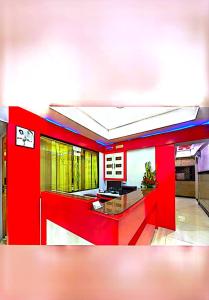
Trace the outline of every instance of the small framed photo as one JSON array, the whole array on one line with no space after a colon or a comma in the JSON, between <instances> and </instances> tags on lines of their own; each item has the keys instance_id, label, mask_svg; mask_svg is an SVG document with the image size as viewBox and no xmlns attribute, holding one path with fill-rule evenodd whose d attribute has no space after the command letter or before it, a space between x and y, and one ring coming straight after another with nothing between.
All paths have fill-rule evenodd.
<instances>
[{"instance_id":1,"label":"small framed photo","mask_svg":"<svg viewBox=\"0 0 209 300\"><path fill-rule=\"evenodd\" d=\"M17 126L16 127L16 144L17 146L21 146L29 148L34 148L34 141L35 136L34 131L24 128Z\"/></svg>"}]
</instances>

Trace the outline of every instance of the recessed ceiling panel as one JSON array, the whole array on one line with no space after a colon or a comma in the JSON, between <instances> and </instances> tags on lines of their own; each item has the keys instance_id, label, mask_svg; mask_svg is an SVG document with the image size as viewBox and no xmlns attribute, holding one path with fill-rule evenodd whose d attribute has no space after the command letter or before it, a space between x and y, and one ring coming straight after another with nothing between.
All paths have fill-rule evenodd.
<instances>
[{"instance_id":1,"label":"recessed ceiling panel","mask_svg":"<svg viewBox=\"0 0 209 300\"><path fill-rule=\"evenodd\" d=\"M158 115L163 114L169 111L172 111L177 109L177 107L151 107L153 108L147 107L93 107L82 107L78 109L83 112L96 121L108 130L111 130L116 128L119 127L139 121Z\"/></svg>"},{"instance_id":2,"label":"recessed ceiling panel","mask_svg":"<svg viewBox=\"0 0 209 300\"><path fill-rule=\"evenodd\" d=\"M198 110L198 107L185 107L181 108L165 107L126 107L122 108L110 107L60 107L53 106L52 109L97 134L109 140L127 136L152 130L192 120L196 118Z\"/></svg>"}]
</instances>

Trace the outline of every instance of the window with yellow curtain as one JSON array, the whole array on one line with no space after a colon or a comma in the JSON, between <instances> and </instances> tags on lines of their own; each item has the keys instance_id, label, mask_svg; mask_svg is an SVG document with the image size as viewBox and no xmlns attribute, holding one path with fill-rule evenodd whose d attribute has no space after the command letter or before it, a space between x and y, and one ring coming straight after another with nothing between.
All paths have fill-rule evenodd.
<instances>
[{"instance_id":1,"label":"window with yellow curtain","mask_svg":"<svg viewBox=\"0 0 209 300\"><path fill-rule=\"evenodd\" d=\"M98 188L98 153L90 150L88 150L55 140L45 137L41 137L41 191L55 191L66 192L81 191L81 190Z\"/></svg>"}]
</instances>

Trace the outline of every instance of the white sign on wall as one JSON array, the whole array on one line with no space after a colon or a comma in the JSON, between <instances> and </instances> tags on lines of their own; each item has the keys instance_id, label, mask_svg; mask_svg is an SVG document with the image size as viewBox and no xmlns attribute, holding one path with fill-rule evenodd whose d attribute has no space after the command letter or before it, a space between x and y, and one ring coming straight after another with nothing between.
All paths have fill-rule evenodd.
<instances>
[{"instance_id":1,"label":"white sign on wall","mask_svg":"<svg viewBox=\"0 0 209 300\"><path fill-rule=\"evenodd\" d=\"M101 203L99 201L95 201L91 204L93 204L93 208L96 210L102 207Z\"/></svg>"},{"instance_id":2,"label":"white sign on wall","mask_svg":"<svg viewBox=\"0 0 209 300\"><path fill-rule=\"evenodd\" d=\"M81 152L81 148L76 146L73 146L73 151L80 152Z\"/></svg>"},{"instance_id":3,"label":"white sign on wall","mask_svg":"<svg viewBox=\"0 0 209 300\"><path fill-rule=\"evenodd\" d=\"M32 131L28 129L17 126L16 127L16 145L30 148L34 148L34 135L35 137L34 131Z\"/></svg>"}]
</instances>

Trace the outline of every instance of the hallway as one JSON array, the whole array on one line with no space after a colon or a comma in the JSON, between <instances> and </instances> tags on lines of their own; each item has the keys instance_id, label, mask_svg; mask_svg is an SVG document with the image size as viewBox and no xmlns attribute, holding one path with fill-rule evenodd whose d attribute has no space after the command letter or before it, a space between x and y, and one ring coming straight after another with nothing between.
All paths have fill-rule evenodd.
<instances>
[{"instance_id":1,"label":"hallway","mask_svg":"<svg viewBox=\"0 0 209 300\"><path fill-rule=\"evenodd\" d=\"M209 218L206 214L198 204L196 199L192 198L176 197L176 231L174 231L162 228L159 228L156 232L151 245L192 245L209 246Z\"/></svg>"}]
</instances>

